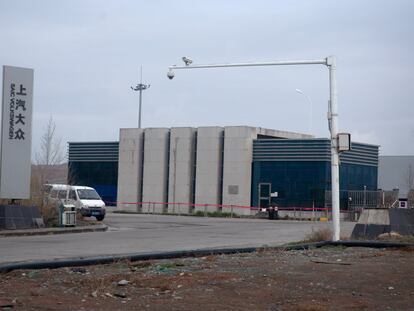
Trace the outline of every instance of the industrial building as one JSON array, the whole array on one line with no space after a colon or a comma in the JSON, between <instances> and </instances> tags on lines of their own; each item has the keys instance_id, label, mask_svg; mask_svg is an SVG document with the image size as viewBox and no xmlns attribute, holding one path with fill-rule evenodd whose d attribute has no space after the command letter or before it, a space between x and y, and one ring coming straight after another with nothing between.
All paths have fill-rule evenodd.
<instances>
[{"instance_id":1,"label":"industrial building","mask_svg":"<svg viewBox=\"0 0 414 311\"><path fill-rule=\"evenodd\" d=\"M315 139L310 135L246 126L229 126L227 127L178 127L174 128L120 129L120 142L82 143L69 143L69 170L72 183L80 183L92 186L109 202L117 202L118 209L126 211L168 213L193 213L199 211L233 211L238 214L251 215L251 206L267 207L271 202L281 206L305 206L326 207L326 193L331 188L330 163L330 139ZM347 208L348 197L345 192L349 190L376 190L378 174L378 146L356 143L352 143L352 150L340 155L341 208Z\"/></svg>"},{"instance_id":2,"label":"industrial building","mask_svg":"<svg viewBox=\"0 0 414 311\"><path fill-rule=\"evenodd\" d=\"M89 186L95 188L107 205L114 205L116 201L117 190L118 164L119 142L69 142L68 184L73 184Z\"/></svg>"},{"instance_id":3,"label":"industrial building","mask_svg":"<svg viewBox=\"0 0 414 311\"><path fill-rule=\"evenodd\" d=\"M267 194L266 183L272 192L276 191L278 195L271 200L279 206L310 207L324 207L328 205L326 195L331 189L331 143L329 139L290 139L286 140L264 139L253 140L253 151L252 206L261 206L269 199L260 193L263 189ZM364 190L372 191L377 190L378 168L378 146L353 142L351 151L340 153L340 208L348 208L349 192L353 191ZM330 202L330 194L327 198Z\"/></svg>"}]
</instances>

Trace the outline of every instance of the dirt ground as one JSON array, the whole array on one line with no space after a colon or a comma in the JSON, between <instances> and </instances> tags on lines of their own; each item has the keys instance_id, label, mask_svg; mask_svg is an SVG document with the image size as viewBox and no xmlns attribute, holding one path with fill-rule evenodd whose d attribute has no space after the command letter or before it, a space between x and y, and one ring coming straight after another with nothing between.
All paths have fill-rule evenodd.
<instances>
[{"instance_id":1,"label":"dirt ground","mask_svg":"<svg viewBox=\"0 0 414 311\"><path fill-rule=\"evenodd\" d=\"M414 249L384 249L325 247L326 248L300 251L278 251L270 250L248 254L225 255L141 262L119 262L114 264L46 270L19 270L0 275L0 306L0 310L186 310L369 310L414 310Z\"/></svg>"}]
</instances>

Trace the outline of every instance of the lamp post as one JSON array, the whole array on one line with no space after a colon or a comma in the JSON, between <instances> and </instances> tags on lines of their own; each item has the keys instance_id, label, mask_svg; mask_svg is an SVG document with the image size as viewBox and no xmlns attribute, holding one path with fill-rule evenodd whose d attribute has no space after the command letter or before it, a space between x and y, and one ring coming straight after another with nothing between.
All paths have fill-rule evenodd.
<instances>
[{"instance_id":1,"label":"lamp post","mask_svg":"<svg viewBox=\"0 0 414 311\"><path fill-rule=\"evenodd\" d=\"M262 62L236 63L213 64L197 65L192 65L193 61L185 57L182 58L186 66L178 66L176 65L170 66L167 75L168 79L173 79L175 75L174 70L191 69L225 68L238 67L269 66L302 65L326 65L329 71L329 84L330 94L329 99L328 120L331 137L331 175L332 197L332 215L333 235L332 240L337 242L340 238L340 217L339 194L339 162L338 137L338 122L337 99L336 72L336 56L330 56L324 59L308 60L282 61Z\"/></svg>"},{"instance_id":2,"label":"lamp post","mask_svg":"<svg viewBox=\"0 0 414 311\"><path fill-rule=\"evenodd\" d=\"M313 132L313 103L310 97L305 93L301 90L300 89L296 89L296 92L303 95L307 100L310 106L310 134L314 133Z\"/></svg>"},{"instance_id":3,"label":"lamp post","mask_svg":"<svg viewBox=\"0 0 414 311\"><path fill-rule=\"evenodd\" d=\"M142 102L142 91L148 89L150 86L150 84L146 85L142 83L142 67L141 65L140 76L140 83L136 85L136 87L135 88L131 86L131 89L134 91L139 91L139 106L138 123L138 128L141 128L141 120Z\"/></svg>"}]
</instances>

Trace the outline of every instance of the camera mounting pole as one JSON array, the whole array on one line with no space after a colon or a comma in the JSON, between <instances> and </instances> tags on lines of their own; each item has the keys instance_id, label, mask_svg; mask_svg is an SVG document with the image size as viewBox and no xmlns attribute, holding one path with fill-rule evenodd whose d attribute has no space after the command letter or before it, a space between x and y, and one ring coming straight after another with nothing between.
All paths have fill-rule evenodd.
<instances>
[{"instance_id":1,"label":"camera mounting pole","mask_svg":"<svg viewBox=\"0 0 414 311\"><path fill-rule=\"evenodd\" d=\"M235 67L273 66L294 65L324 65L328 67L329 73L329 89L330 91L328 113L328 121L331 137L331 164L332 206L332 217L333 235L332 240L337 242L340 238L340 216L339 193L339 163L338 138L338 120L337 97L336 74L336 56L330 56L324 59L306 60L283 61L261 62L234 63L212 64L203 64L199 65L190 63L183 66L172 65L168 67L169 69L167 76L169 79L173 79L175 75L173 70L190 69L226 68Z\"/></svg>"},{"instance_id":2,"label":"camera mounting pole","mask_svg":"<svg viewBox=\"0 0 414 311\"><path fill-rule=\"evenodd\" d=\"M142 92L150 87L150 84L147 85L142 83L142 67L141 65L140 72L140 83L136 85L136 87L135 88L131 86L131 89L134 91L139 91L139 104L138 121L138 128L141 128L141 120L142 102Z\"/></svg>"}]
</instances>

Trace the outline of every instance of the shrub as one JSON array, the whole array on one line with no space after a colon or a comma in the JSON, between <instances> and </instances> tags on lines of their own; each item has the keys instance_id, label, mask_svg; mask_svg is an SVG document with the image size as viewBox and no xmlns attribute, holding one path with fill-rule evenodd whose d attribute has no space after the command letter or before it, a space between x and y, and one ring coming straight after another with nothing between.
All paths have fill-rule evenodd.
<instances>
[{"instance_id":1,"label":"shrub","mask_svg":"<svg viewBox=\"0 0 414 311\"><path fill-rule=\"evenodd\" d=\"M43 218L44 223L46 227L57 227L59 224L59 211L56 205L54 204L44 204L46 205L41 206L40 211Z\"/></svg>"}]
</instances>

